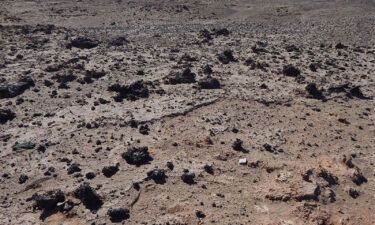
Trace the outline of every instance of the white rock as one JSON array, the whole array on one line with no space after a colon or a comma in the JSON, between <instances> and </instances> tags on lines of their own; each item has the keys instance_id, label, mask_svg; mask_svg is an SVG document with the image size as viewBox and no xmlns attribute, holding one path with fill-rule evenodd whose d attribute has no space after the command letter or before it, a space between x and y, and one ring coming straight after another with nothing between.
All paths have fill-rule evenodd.
<instances>
[{"instance_id":1,"label":"white rock","mask_svg":"<svg viewBox=\"0 0 375 225\"><path fill-rule=\"evenodd\" d=\"M240 160L239 158L239 163L240 165L244 165L247 164L247 159L245 158L241 158Z\"/></svg>"}]
</instances>

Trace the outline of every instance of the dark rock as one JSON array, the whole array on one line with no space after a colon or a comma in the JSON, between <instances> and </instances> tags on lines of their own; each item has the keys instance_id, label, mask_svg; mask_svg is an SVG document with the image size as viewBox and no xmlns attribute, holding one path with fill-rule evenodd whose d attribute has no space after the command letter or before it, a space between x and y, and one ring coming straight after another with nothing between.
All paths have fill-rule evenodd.
<instances>
[{"instance_id":1,"label":"dark rock","mask_svg":"<svg viewBox=\"0 0 375 225\"><path fill-rule=\"evenodd\" d=\"M367 183L368 182L367 178L363 176L364 175L358 172L355 172L352 177L353 178L351 178L354 183L359 186L363 184L363 183Z\"/></svg>"},{"instance_id":2,"label":"dark rock","mask_svg":"<svg viewBox=\"0 0 375 225\"><path fill-rule=\"evenodd\" d=\"M214 173L213 165L211 164L207 164L204 166L204 170L208 173L213 175Z\"/></svg>"},{"instance_id":3,"label":"dark rock","mask_svg":"<svg viewBox=\"0 0 375 225\"><path fill-rule=\"evenodd\" d=\"M76 80L77 78L78 77L72 74L57 74L50 78L52 78L52 79L57 81L59 84L59 88L65 89L70 88L67 85L68 83Z\"/></svg>"},{"instance_id":4,"label":"dark rock","mask_svg":"<svg viewBox=\"0 0 375 225\"><path fill-rule=\"evenodd\" d=\"M237 138L234 142L232 146L232 148L236 151L241 151L243 150L242 143L243 145L243 141Z\"/></svg>"},{"instance_id":5,"label":"dark rock","mask_svg":"<svg viewBox=\"0 0 375 225\"><path fill-rule=\"evenodd\" d=\"M108 46L122 46L130 42L124 37L118 37L109 41Z\"/></svg>"},{"instance_id":6,"label":"dark rock","mask_svg":"<svg viewBox=\"0 0 375 225\"><path fill-rule=\"evenodd\" d=\"M129 124L131 128L137 128L138 126L138 122L135 120L133 119L129 121Z\"/></svg>"},{"instance_id":7,"label":"dark rock","mask_svg":"<svg viewBox=\"0 0 375 225\"><path fill-rule=\"evenodd\" d=\"M212 67L209 65L205 65L203 68L203 73L209 75L211 75L213 72Z\"/></svg>"},{"instance_id":8,"label":"dark rock","mask_svg":"<svg viewBox=\"0 0 375 225\"><path fill-rule=\"evenodd\" d=\"M193 57L188 54L185 53L183 56L182 55L179 61L179 63L188 62L193 62L198 61L196 57Z\"/></svg>"},{"instance_id":9,"label":"dark rock","mask_svg":"<svg viewBox=\"0 0 375 225\"><path fill-rule=\"evenodd\" d=\"M135 190L139 191L141 187L140 186L140 182L136 181L135 183L134 181L132 185Z\"/></svg>"},{"instance_id":10,"label":"dark rock","mask_svg":"<svg viewBox=\"0 0 375 225\"><path fill-rule=\"evenodd\" d=\"M98 100L100 104L107 104L111 102L107 100L102 98L99 98Z\"/></svg>"},{"instance_id":11,"label":"dark rock","mask_svg":"<svg viewBox=\"0 0 375 225\"><path fill-rule=\"evenodd\" d=\"M139 134L140 133L144 135L148 135L150 130L147 124L145 125L140 126L139 130Z\"/></svg>"},{"instance_id":12,"label":"dark rock","mask_svg":"<svg viewBox=\"0 0 375 225\"><path fill-rule=\"evenodd\" d=\"M144 98L148 98L149 96L149 91L146 85L143 81L144 80L140 80L128 85L112 84L114 85L109 86L108 91L115 92L119 93L113 99L117 102L122 102L124 98L125 99L132 101L139 100L137 99Z\"/></svg>"},{"instance_id":13,"label":"dark rock","mask_svg":"<svg viewBox=\"0 0 375 225\"><path fill-rule=\"evenodd\" d=\"M346 46L340 42L341 43L336 44L335 48L338 49L345 49L349 47L347 46Z\"/></svg>"},{"instance_id":14,"label":"dark rock","mask_svg":"<svg viewBox=\"0 0 375 225\"><path fill-rule=\"evenodd\" d=\"M299 50L299 48L292 44L292 45L285 46L287 47L285 49L289 52L298 52Z\"/></svg>"},{"instance_id":15,"label":"dark rock","mask_svg":"<svg viewBox=\"0 0 375 225\"><path fill-rule=\"evenodd\" d=\"M153 180L158 184L162 184L166 183L166 177L167 179L166 172L164 169L153 169L155 170L148 171L147 174L148 178Z\"/></svg>"},{"instance_id":16,"label":"dark rock","mask_svg":"<svg viewBox=\"0 0 375 225\"><path fill-rule=\"evenodd\" d=\"M92 212L96 212L103 204L101 197L97 194L95 190L87 183L85 183L81 185L73 192L74 197L80 199L87 209L91 210Z\"/></svg>"},{"instance_id":17,"label":"dark rock","mask_svg":"<svg viewBox=\"0 0 375 225\"><path fill-rule=\"evenodd\" d=\"M211 34L210 31L206 30L208 29L204 29L200 31L200 37L204 38L206 42L213 39Z\"/></svg>"},{"instance_id":18,"label":"dark rock","mask_svg":"<svg viewBox=\"0 0 375 225\"><path fill-rule=\"evenodd\" d=\"M168 161L167 163L167 167L171 170L175 169L174 168L174 165L172 161Z\"/></svg>"},{"instance_id":19,"label":"dark rock","mask_svg":"<svg viewBox=\"0 0 375 225\"><path fill-rule=\"evenodd\" d=\"M308 92L310 96L316 99L324 99L323 93L322 90L319 90L316 85L315 83L311 83L309 84L305 87L305 88L307 92Z\"/></svg>"},{"instance_id":20,"label":"dark rock","mask_svg":"<svg viewBox=\"0 0 375 225\"><path fill-rule=\"evenodd\" d=\"M68 46L69 47L74 47L82 49L89 49L97 47L99 44L98 42L85 37L78 37L74 39L73 39Z\"/></svg>"},{"instance_id":21,"label":"dark rock","mask_svg":"<svg viewBox=\"0 0 375 225\"><path fill-rule=\"evenodd\" d=\"M28 89L31 87L35 86L35 84L32 78L30 77L22 77L18 82L6 84L4 85L0 85L0 99L7 98L12 98L22 94Z\"/></svg>"},{"instance_id":22,"label":"dark rock","mask_svg":"<svg viewBox=\"0 0 375 225\"><path fill-rule=\"evenodd\" d=\"M330 185L337 185L339 184L338 179L339 178L333 175L327 171L325 170L320 171L320 173L316 176L321 177Z\"/></svg>"},{"instance_id":23,"label":"dark rock","mask_svg":"<svg viewBox=\"0 0 375 225\"><path fill-rule=\"evenodd\" d=\"M84 76L84 81L87 83L92 83L93 81L93 79L98 79L105 76L107 73L103 71L90 70L86 70L85 77Z\"/></svg>"},{"instance_id":24,"label":"dark rock","mask_svg":"<svg viewBox=\"0 0 375 225\"><path fill-rule=\"evenodd\" d=\"M29 178L27 175L23 174L22 175L21 174L19 178L18 181L19 179L18 183L21 184L25 183Z\"/></svg>"},{"instance_id":25,"label":"dark rock","mask_svg":"<svg viewBox=\"0 0 375 225\"><path fill-rule=\"evenodd\" d=\"M228 64L230 62L234 62L238 61L234 58L233 53L233 51L228 49L226 50L222 53L218 55L218 59L221 63L226 64Z\"/></svg>"},{"instance_id":26,"label":"dark rock","mask_svg":"<svg viewBox=\"0 0 375 225\"><path fill-rule=\"evenodd\" d=\"M284 75L292 77L296 77L300 76L300 72L301 74L300 70L292 65L287 65L285 66L284 66L282 71Z\"/></svg>"},{"instance_id":27,"label":"dark rock","mask_svg":"<svg viewBox=\"0 0 375 225\"><path fill-rule=\"evenodd\" d=\"M268 50L264 48L267 47L268 44L266 43L261 42L257 42L257 44L253 45L251 48L253 52L257 54L262 53L268 53Z\"/></svg>"},{"instance_id":28,"label":"dark rock","mask_svg":"<svg viewBox=\"0 0 375 225\"><path fill-rule=\"evenodd\" d=\"M184 182L191 185L194 184L196 184L195 180L194 182L195 175L194 173L190 173L189 170L185 169L181 177L181 178L183 181Z\"/></svg>"},{"instance_id":29,"label":"dark rock","mask_svg":"<svg viewBox=\"0 0 375 225\"><path fill-rule=\"evenodd\" d=\"M87 173L86 174L86 178L92 180L90 179L94 179L96 176L97 175L93 172L89 172Z\"/></svg>"},{"instance_id":30,"label":"dark rock","mask_svg":"<svg viewBox=\"0 0 375 225\"><path fill-rule=\"evenodd\" d=\"M360 193L356 190L352 188L350 188L348 192L351 197L355 199L359 197L360 195Z\"/></svg>"},{"instance_id":31,"label":"dark rock","mask_svg":"<svg viewBox=\"0 0 375 225\"><path fill-rule=\"evenodd\" d=\"M61 211L66 212L67 212L73 209L74 206L74 202L70 200L69 200L65 202L60 206Z\"/></svg>"},{"instance_id":32,"label":"dark rock","mask_svg":"<svg viewBox=\"0 0 375 225\"><path fill-rule=\"evenodd\" d=\"M130 218L129 211L128 209L124 208L120 208L112 209L112 208L108 210L107 214L110 218L111 222L120 222L129 218Z\"/></svg>"},{"instance_id":33,"label":"dark rock","mask_svg":"<svg viewBox=\"0 0 375 225\"><path fill-rule=\"evenodd\" d=\"M8 121L10 121L14 119L15 117L16 119L16 114L12 111L9 109L0 109L0 124L4 124Z\"/></svg>"},{"instance_id":34,"label":"dark rock","mask_svg":"<svg viewBox=\"0 0 375 225\"><path fill-rule=\"evenodd\" d=\"M34 149L36 145L34 144L36 143L30 142L24 142L22 143L15 144L12 148L14 150L12 151L21 152L25 150L27 150Z\"/></svg>"},{"instance_id":35,"label":"dark rock","mask_svg":"<svg viewBox=\"0 0 375 225\"><path fill-rule=\"evenodd\" d=\"M119 170L119 164L115 165L117 166L107 166L102 169L102 171L103 175L109 178L110 177L111 177L116 174Z\"/></svg>"},{"instance_id":36,"label":"dark rock","mask_svg":"<svg viewBox=\"0 0 375 225\"><path fill-rule=\"evenodd\" d=\"M68 174L72 174L78 172L82 171L81 170L80 165L78 163L74 163L70 165L70 166L67 170Z\"/></svg>"},{"instance_id":37,"label":"dark rock","mask_svg":"<svg viewBox=\"0 0 375 225\"><path fill-rule=\"evenodd\" d=\"M216 36L221 36L219 35L227 36L231 33L230 32L227 28L221 28L223 29L213 30L213 31Z\"/></svg>"},{"instance_id":38,"label":"dark rock","mask_svg":"<svg viewBox=\"0 0 375 225\"><path fill-rule=\"evenodd\" d=\"M152 156L151 158L148 151L148 147L134 147L129 149L128 148L127 152L123 153L122 156L126 161L129 164L139 166L147 163L150 161L152 161Z\"/></svg>"},{"instance_id":39,"label":"dark rock","mask_svg":"<svg viewBox=\"0 0 375 225\"><path fill-rule=\"evenodd\" d=\"M136 74L139 76L141 76L145 75L144 71L142 70L138 70Z\"/></svg>"},{"instance_id":40,"label":"dark rock","mask_svg":"<svg viewBox=\"0 0 375 225\"><path fill-rule=\"evenodd\" d=\"M260 88L263 89L267 89L269 87L267 85L263 83L261 86L260 84Z\"/></svg>"},{"instance_id":41,"label":"dark rock","mask_svg":"<svg viewBox=\"0 0 375 225\"><path fill-rule=\"evenodd\" d=\"M356 97L360 99L371 99L371 97L368 97L364 95L359 86L356 86L352 88L349 91L349 92L348 96L351 97Z\"/></svg>"},{"instance_id":42,"label":"dark rock","mask_svg":"<svg viewBox=\"0 0 375 225\"><path fill-rule=\"evenodd\" d=\"M264 149L269 152L274 153L275 151L274 147L266 143L266 144L263 145Z\"/></svg>"},{"instance_id":43,"label":"dark rock","mask_svg":"<svg viewBox=\"0 0 375 225\"><path fill-rule=\"evenodd\" d=\"M217 79L210 76L205 78L204 78L198 82L199 87L203 89L219 89L221 87L220 83Z\"/></svg>"},{"instance_id":44,"label":"dark rock","mask_svg":"<svg viewBox=\"0 0 375 225\"><path fill-rule=\"evenodd\" d=\"M196 74L192 72L191 71L189 68L186 68L182 73L180 72L174 73L169 76L166 81L167 84L173 84L171 85L181 84L194 83L197 81L195 80Z\"/></svg>"},{"instance_id":45,"label":"dark rock","mask_svg":"<svg viewBox=\"0 0 375 225\"><path fill-rule=\"evenodd\" d=\"M38 209L44 209L42 210L48 209L52 209L56 207L59 202L61 202L65 201L65 197L63 192L60 190L51 190L53 191L49 191L43 194L35 194L30 198L32 199L36 202L35 203L34 207Z\"/></svg>"},{"instance_id":46,"label":"dark rock","mask_svg":"<svg viewBox=\"0 0 375 225\"><path fill-rule=\"evenodd\" d=\"M206 216L203 212L198 210L197 212L196 210L196 216L201 219L206 217Z\"/></svg>"},{"instance_id":47,"label":"dark rock","mask_svg":"<svg viewBox=\"0 0 375 225\"><path fill-rule=\"evenodd\" d=\"M310 70L313 72L317 72L318 67L319 69L319 64L317 63L311 63L309 66Z\"/></svg>"}]
</instances>

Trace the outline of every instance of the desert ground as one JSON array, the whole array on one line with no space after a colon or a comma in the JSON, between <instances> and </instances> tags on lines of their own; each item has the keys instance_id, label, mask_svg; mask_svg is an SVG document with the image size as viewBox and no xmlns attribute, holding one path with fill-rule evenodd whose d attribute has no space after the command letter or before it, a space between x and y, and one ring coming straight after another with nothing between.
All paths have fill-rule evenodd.
<instances>
[{"instance_id":1,"label":"desert ground","mask_svg":"<svg viewBox=\"0 0 375 225\"><path fill-rule=\"evenodd\" d=\"M369 0L163 0L159 1L101 0L1 0L0 8L0 224L45 225L102 225L107 224L179 225L202 224L249 225L374 225L375 218L375 1Z\"/></svg>"}]
</instances>

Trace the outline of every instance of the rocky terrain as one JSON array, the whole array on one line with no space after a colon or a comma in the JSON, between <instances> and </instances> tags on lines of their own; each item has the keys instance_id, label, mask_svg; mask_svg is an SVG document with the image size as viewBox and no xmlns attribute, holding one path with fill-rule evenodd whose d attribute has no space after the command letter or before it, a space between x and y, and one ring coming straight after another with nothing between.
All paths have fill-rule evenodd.
<instances>
[{"instance_id":1,"label":"rocky terrain","mask_svg":"<svg viewBox=\"0 0 375 225\"><path fill-rule=\"evenodd\" d=\"M375 4L372 0L334 1L297 0L175 1L84 0L72 1L45 1L3 0L0 4L0 224L102 225L107 224L172 224L341 225L375 225L375 32Z\"/></svg>"}]
</instances>

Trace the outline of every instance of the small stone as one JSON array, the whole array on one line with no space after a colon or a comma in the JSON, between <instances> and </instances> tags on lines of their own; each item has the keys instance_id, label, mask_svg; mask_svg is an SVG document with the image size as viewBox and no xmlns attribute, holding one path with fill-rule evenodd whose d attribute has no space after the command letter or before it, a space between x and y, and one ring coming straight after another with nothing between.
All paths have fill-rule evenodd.
<instances>
[{"instance_id":1,"label":"small stone","mask_svg":"<svg viewBox=\"0 0 375 225\"><path fill-rule=\"evenodd\" d=\"M356 190L352 188L350 188L348 192L351 197L355 199L359 197L360 195L360 193Z\"/></svg>"},{"instance_id":2,"label":"small stone","mask_svg":"<svg viewBox=\"0 0 375 225\"><path fill-rule=\"evenodd\" d=\"M143 135L148 135L150 130L147 124L145 125L140 126L139 130L139 134L140 133Z\"/></svg>"},{"instance_id":3,"label":"small stone","mask_svg":"<svg viewBox=\"0 0 375 225\"><path fill-rule=\"evenodd\" d=\"M174 168L174 165L172 161L168 161L167 163L167 167L171 170L175 169Z\"/></svg>"},{"instance_id":4,"label":"small stone","mask_svg":"<svg viewBox=\"0 0 375 225\"><path fill-rule=\"evenodd\" d=\"M243 145L243 141L237 138L234 142L232 146L233 150L237 151L241 151L243 150L242 143Z\"/></svg>"},{"instance_id":5,"label":"small stone","mask_svg":"<svg viewBox=\"0 0 375 225\"><path fill-rule=\"evenodd\" d=\"M196 216L201 219L206 217L206 216L203 212L198 210L197 212L196 210Z\"/></svg>"},{"instance_id":6,"label":"small stone","mask_svg":"<svg viewBox=\"0 0 375 225\"><path fill-rule=\"evenodd\" d=\"M212 174L214 174L213 164L211 162L210 164L206 164L204 167L204 169L207 173Z\"/></svg>"},{"instance_id":7,"label":"small stone","mask_svg":"<svg viewBox=\"0 0 375 225\"><path fill-rule=\"evenodd\" d=\"M29 178L27 175L23 174L21 176L20 174L19 180L19 184L22 184L26 182Z\"/></svg>"},{"instance_id":8,"label":"small stone","mask_svg":"<svg viewBox=\"0 0 375 225\"><path fill-rule=\"evenodd\" d=\"M242 165L246 165L247 163L247 159L246 158L243 158L239 159L239 164Z\"/></svg>"}]
</instances>

